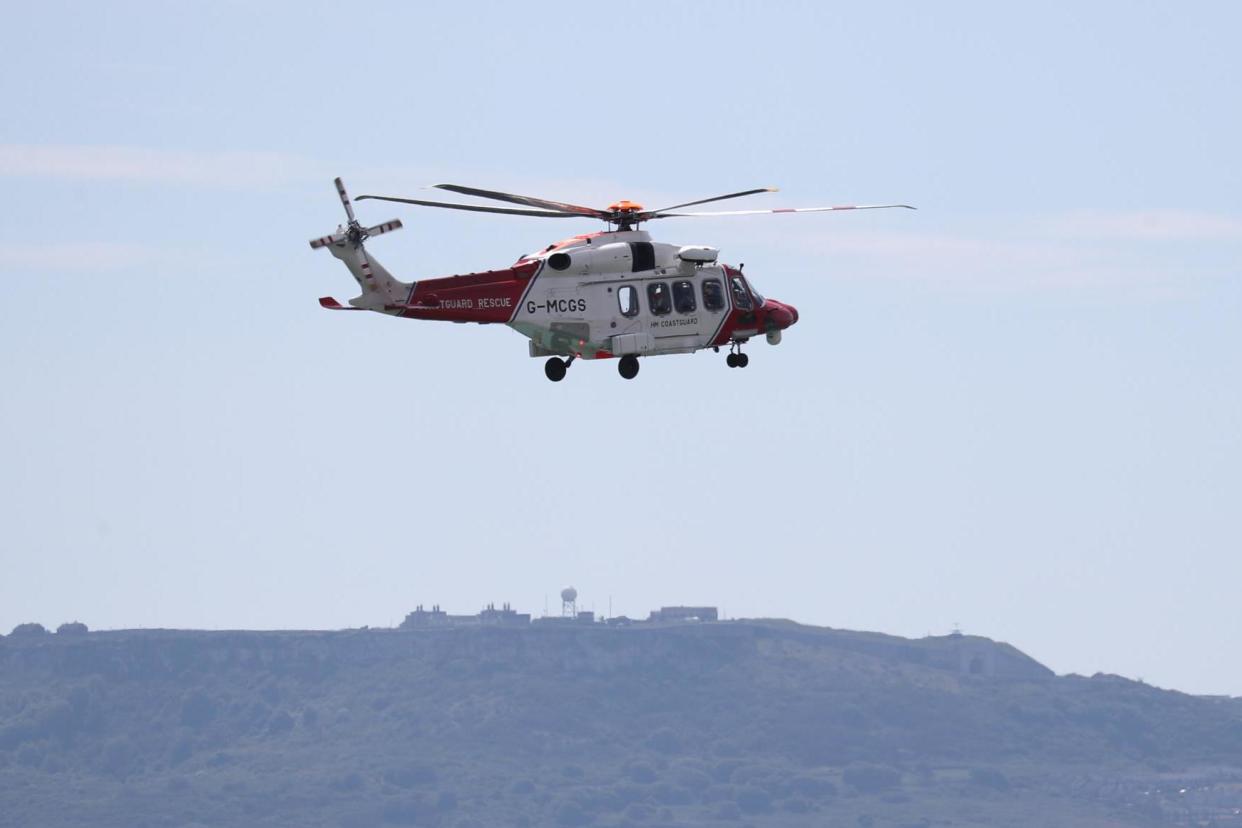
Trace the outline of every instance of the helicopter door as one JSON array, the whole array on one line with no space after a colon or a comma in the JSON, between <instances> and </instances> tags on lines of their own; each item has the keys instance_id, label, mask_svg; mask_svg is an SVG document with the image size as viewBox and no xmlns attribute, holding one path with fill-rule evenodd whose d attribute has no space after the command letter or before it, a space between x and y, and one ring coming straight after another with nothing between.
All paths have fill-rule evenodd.
<instances>
[{"instance_id":1,"label":"helicopter door","mask_svg":"<svg viewBox=\"0 0 1242 828\"><path fill-rule=\"evenodd\" d=\"M631 333L638 329L643 323L637 285L630 283L618 285L616 292L616 299L617 307L614 311L619 314L617 329L618 333Z\"/></svg>"},{"instance_id":2,"label":"helicopter door","mask_svg":"<svg viewBox=\"0 0 1242 828\"><path fill-rule=\"evenodd\" d=\"M612 351L617 355L644 353L651 350L653 342L647 327L647 320L640 301L640 282L618 284L615 291L615 306L610 309L613 319Z\"/></svg>"},{"instance_id":3,"label":"helicopter door","mask_svg":"<svg viewBox=\"0 0 1242 828\"><path fill-rule=\"evenodd\" d=\"M729 301L726 294L726 289L721 278L714 272L703 277L700 284L701 314L703 318L701 330L706 337L713 338L722 325L724 317L729 313Z\"/></svg>"},{"instance_id":4,"label":"helicopter door","mask_svg":"<svg viewBox=\"0 0 1242 828\"><path fill-rule=\"evenodd\" d=\"M705 344L704 339L714 331L719 320L719 313L708 312L699 297L702 274L697 272L691 275L679 275L647 283L647 296L652 332L658 349L663 352L675 352L692 351Z\"/></svg>"},{"instance_id":5,"label":"helicopter door","mask_svg":"<svg viewBox=\"0 0 1242 828\"><path fill-rule=\"evenodd\" d=\"M746 281L740 273L735 273L729 276L730 291L734 306L740 313L739 324L744 327L751 325L755 322L756 318L755 312L756 302Z\"/></svg>"}]
</instances>

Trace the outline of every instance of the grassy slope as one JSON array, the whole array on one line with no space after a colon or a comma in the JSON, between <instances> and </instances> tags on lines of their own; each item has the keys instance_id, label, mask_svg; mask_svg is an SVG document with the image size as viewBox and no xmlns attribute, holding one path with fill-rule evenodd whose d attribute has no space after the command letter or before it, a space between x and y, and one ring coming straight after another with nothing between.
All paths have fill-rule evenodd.
<instances>
[{"instance_id":1,"label":"grassy slope","mask_svg":"<svg viewBox=\"0 0 1242 828\"><path fill-rule=\"evenodd\" d=\"M1056 677L1011 647L973 638L903 639L769 621L655 628L374 630L321 633L136 631L0 640L0 825L740 825L1160 825L1193 816L1178 790L1193 781L1200 808L1230 796L1226 783L1242 763L1242 721L1236 704L1196 698L1110 677ZM985 660L995 676L963 675L972 653Z\"/></svg>"}]
</instances>

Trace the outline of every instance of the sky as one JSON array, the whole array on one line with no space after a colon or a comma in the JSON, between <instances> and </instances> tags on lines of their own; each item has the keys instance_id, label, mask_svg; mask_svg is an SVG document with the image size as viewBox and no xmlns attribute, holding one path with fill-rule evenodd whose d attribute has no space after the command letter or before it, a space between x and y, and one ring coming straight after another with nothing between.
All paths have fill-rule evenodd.
<instances>
[{"instance_id":1,"label":"sky","mask_svg":"<svg viewBox=\"0 0 1242 828\"><path fill-rule=\"evenodd\" d=\"M419 602L465 613L504 600L538 615L571 583L587 610L640 617L661 604L716 604L728 618L769 617L915 637L961 630L1011 643L1061 673L1115 673L1190 692L1242 695L1242 613L1242 193L1241 6L1229 3L736 3L273 3L46 3L13 6L1 31L0 118L0 431L0 627L81 620L92 627L331 628L396 625ZM755 187L781 187L736 208L904 201L920 210L682 220L650 228L658 241L716 246L767 295L797 306L801 319L777 348L755 341L747 370L731 370L712 352L649 359L631 383L609 362L577 364L553 386L516 331L323 312L316 297L351 298L354 282L337 260L306 245L344 219L331 182L339 174L351 191L416 196L445 181L601 206L624 197L653 206ZM518 255L594 226L362 202L364 222L400 217L406 228L367 245L402 280L508 266Z\"/></svg>"}]
</instances>

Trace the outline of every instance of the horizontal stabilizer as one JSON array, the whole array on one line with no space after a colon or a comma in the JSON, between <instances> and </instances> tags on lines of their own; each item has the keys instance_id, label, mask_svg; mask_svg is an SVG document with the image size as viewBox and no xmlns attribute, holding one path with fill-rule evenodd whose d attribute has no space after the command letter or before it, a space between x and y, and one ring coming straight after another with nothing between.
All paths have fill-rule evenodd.
<instances>
[{"instance_id":1,"label":"horizontal stabilizer","mask_svg":"<svg viewBox=\"0 0 1242 828\"><path fill-rule=\"evenodd\" d=\"M354 307L342 305L334 297L320 297L318 301L323 308L331 310L345 310L350 311L363 310L363 308Z\"/></svg>"}]
</instances>

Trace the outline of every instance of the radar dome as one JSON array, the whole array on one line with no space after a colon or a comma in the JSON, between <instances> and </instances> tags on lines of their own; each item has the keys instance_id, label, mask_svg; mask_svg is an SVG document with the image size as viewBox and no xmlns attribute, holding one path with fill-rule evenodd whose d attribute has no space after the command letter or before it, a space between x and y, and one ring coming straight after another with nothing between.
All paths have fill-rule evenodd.
<instances>
[{"instance_id":1,"label":"radar dome","mask_svg":"<svg viewBox=\"0 0 1242 828\"><path fill-rule=\"evenodd\" d=\"M561 590L561 595L562 601L567 602L575 602L578 594L576 589L572 587Z\"/></svg>"}]
</instances>

